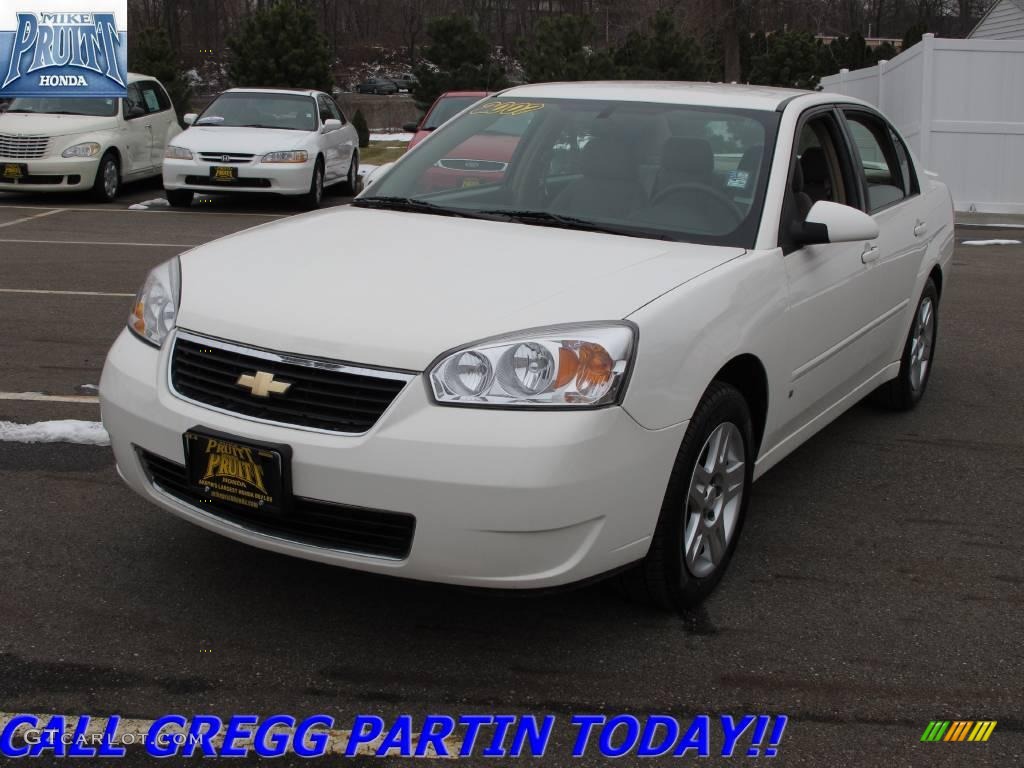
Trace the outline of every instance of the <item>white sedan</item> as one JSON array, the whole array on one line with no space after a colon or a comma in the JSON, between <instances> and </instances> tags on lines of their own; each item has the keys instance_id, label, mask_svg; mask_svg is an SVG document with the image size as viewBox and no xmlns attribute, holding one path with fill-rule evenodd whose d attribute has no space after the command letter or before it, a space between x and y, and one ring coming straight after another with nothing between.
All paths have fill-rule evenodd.
<instances>
[{"instance_id":1,"label":"white sedan","mask_svg":"<svg viewBox=\"0 0 1024 768\"><path fill-rule=\"evenodd\" d=\"M355 194L358 182L359 149L357 132L329 94L311 90L261 89L239 88L223 92L200 115L186 114L185 121L190 127L176 138L164 153L163 182L169 202L176 207L190 207L195 192L241 192L285 195L299 198L305 207L312 209L320 206L325 186L343 183L347 192Z\"/></svg>"},{"instance_id":2,"label":"white sedan","mask_svg":"<svg viewBox=\"0 0 1024 768\"><path fill-rule=\"evenodd\" d=\"M578 83L518 86L467 109L398 162L349 207L283 221L197 248L153 270L107 360L100 387L103 413L121 475L143 498L200 527L277 552L368 571L457 584L501 588L549 588L616 571L640 595L673 609L693 605L713 589L736 548L755 479L870 392L903 410L919 403L931 375L940 300L949 283L953 236L952 204L946 187L918 164L892 125L869 104L833 94L710 84ZM503 171L484 184L473 168L459 185L446 167L444 189L434 183L439 161L472 141L482 163L490 147L507 154L509 138L518 144Z\"/></svg>"}]
</instances>

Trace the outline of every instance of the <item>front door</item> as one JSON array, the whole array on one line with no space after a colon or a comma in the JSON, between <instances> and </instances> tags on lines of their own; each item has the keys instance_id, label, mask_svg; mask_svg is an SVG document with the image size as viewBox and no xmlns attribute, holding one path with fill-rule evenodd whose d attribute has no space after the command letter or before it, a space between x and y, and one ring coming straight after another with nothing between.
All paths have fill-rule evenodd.
<instances>
[{"instance_id":1,"label":"front door","mask_svg":"<svg viewBox=\"0 0 1024 768\"><path fill-rule=\"evenodd\" d=\"M871 362L864 338L877 314L872 304L865 301L866 260L878 245L877 241L810 245L801 247L787 241L792 222L803 220L814 203L823 200L860 207L862 195L837 113L829 108L808 116L799 130L791 167L788 194L780 227L789 295L786 329L789 382L780 396L782 436L788 436L822 414L864 379Z\"/></svg>"}]
</instances>

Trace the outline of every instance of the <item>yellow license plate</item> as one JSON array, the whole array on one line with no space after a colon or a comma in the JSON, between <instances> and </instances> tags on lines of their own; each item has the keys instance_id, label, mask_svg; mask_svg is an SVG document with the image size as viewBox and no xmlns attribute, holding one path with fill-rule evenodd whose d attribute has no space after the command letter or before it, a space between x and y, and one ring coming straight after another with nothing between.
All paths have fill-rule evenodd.
<instances>
[{"instance_id":1,"label":"yellow license plate","mask_svg":"<svg viewBox=\"0 0 1024 768\"><path fill-rule=\"evenodd\" d=\"M237 168L229 166L220 166L211 168L211 175L214 180L219 181L232 181L237 178Z\"/></svg>"},{"instance_id":2,"label":"yellow license plate","mask_svg":"<svg viewBox=\"0 0 1024 768\"><path fill-rule=\"evenodd\" d=\"M27 175L26 171L21 164L10 164L3 165L3 178L8 179L20 179Z\"/></svg>"},{"instance_id":3,"label":"yellow license plate","mask_svg":"<svg viewBox=\"0 0 1024 768\"><path fill-rule=\"evenodd\" d=\"M462 182L462 188L470 188L480 186L480 179L470 177L472 178L465 178Z\"/></svg>"}]
</instances>

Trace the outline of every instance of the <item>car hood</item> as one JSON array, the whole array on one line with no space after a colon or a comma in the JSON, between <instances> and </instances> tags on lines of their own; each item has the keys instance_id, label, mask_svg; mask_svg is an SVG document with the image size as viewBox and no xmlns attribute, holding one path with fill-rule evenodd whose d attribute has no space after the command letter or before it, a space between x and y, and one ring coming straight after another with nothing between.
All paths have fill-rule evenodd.
<instances>
[{"instance_id":1,"label":"car hood","mask_svg":"<svg viewBox=\"0 0 1024 768\"><path fill-rule=\"evenodd\" d=\"M52 115L21 113L0 113L0 133L34 135L43 135L51 137L58 137L112 129L117 126L117 118L73 115Z\"/></svg>"},{"instance_id":2,"label":"car hood","mask_svg":"<svg viewBox=\"0 0 1024 768\"><path fill-rule=\"evenodd\" d=\"M744 253L743 249L677 243L509 223L344 207L261 226L194 249L182 256L182 296L177 325L195 332L280 351L411 370L423 370L439 354L455 346L500 334L546 325L620 319L674 287Z\"/></svg>"},{"instance_id":3,"label":"car hood","mask_svg":"<svg viewBox=\"0 0 1024 768\"><path fill-rule=\"evenodd\" d=\"M302 145L309 136L311 132L281 129L217 127L198 126L189 128L174 138L174 145L186 148L194 152L225 152L258 154L293 149Z\"/></svg>"}]
</instances>

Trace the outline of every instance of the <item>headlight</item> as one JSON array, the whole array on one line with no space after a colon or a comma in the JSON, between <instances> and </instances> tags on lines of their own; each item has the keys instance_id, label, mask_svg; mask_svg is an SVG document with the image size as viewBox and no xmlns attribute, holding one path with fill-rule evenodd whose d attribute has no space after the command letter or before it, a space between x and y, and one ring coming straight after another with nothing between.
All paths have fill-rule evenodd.
<instances>
[{"instance_id":1,"label":"headlight","mask_svg":"<svg viewBox=\"0 0 1024 768\"><path fill-rule=\"evenodd\" d=\"M133 310L128 320L128 327L145 341L159 347L170 332L174 328L180 296L180 262L176 257L151 270L137 296Z\"/></svg>"},{"instance_id":2,"label":"headlight","mask_svg":"<svg viewBox=\"0 0 1024 768\"><path fill-rule=\"evenodd\" d=\"M167 159L174 159L189 160L193 159L193 153L188 149L181 147L170 145L166 145L164 156Z\"/></svg>"},{"instance_id":3,"label":"headlight","mask_svg":"<svg viewBox=\"0 0 1024 768\"><path fill-rule=\"evenodd\" d=\"M510 407L597 407L617 402L622 392L635 346L635 332L632 324L617 324L567 326L526 332L473 344L445 356L429 371L430 383L436 401L441 404Z\"/></svg>"},{"instance_id":4,"label":"headlight","mask_svg":"<svg viewBox=\"0 0 1024 768\"><path fill-rule=\"evenodd\" d=\"M305 163L308 158L308 153L304 150L296 151L282 151L269 153L263 156L262 162L269 163Z\"/></svg>"},{"instance_id":5,"label":"headlight","mask_svg":"<svg viewBox=\"0 0 1024 768\"><path fill-rule=\"evenodd\" d=\"M79 157L84 158L93 157L97 155L101 149L100 144L93 142L87 142L74 145L66 149L62 153L62 157L67 158Z\"/></svg>"}]
</instances>

